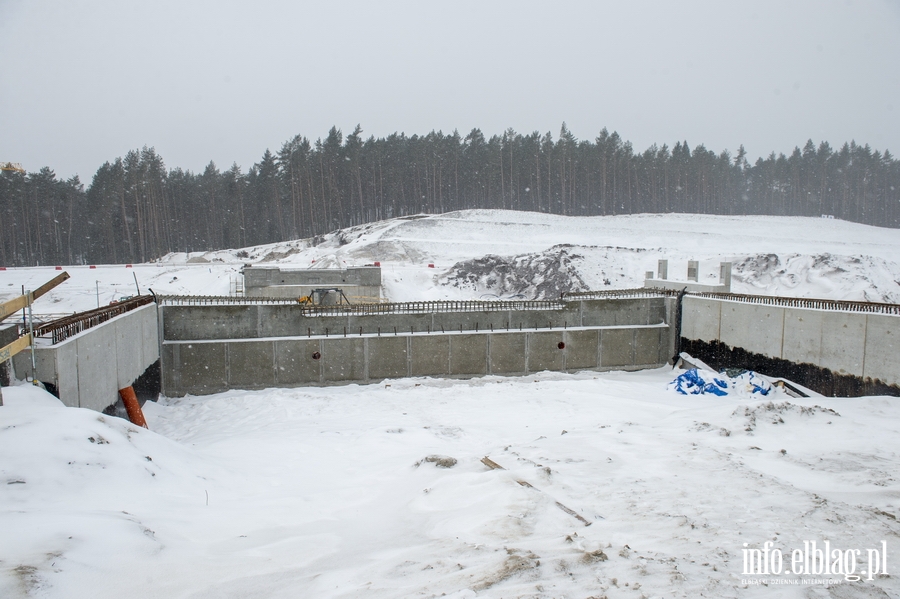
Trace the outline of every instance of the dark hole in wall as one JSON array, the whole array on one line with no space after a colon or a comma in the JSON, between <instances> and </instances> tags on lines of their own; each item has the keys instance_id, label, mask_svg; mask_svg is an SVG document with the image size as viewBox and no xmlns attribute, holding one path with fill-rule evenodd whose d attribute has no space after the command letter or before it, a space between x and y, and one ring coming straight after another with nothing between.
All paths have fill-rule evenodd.
<instances>
[{"instance_id":1,"label":"dark hole in wall","mask_svg":"<svg viewBox=\"0 0 900 599\"><path fill-rule=\"evenodd\" d=\"M756 371L769 376L787 379L827 396L834 397L856 397L872 395L900 396L900 386L887 384L878 379L873 379L835 373L831 370L807 363L800 364L747 351L739 347L731 348L717 340L710 342L691 340L681 337L681 350L705 362L710 366L720 371L725 368L740 368Z\"/></svg>"},{"instance_id":2,"label":"dark hole in wall","mask_svg":"<svg viewBox=\"0 0 900 599\"><path fill-rule=\"evenodd\" d=\"M11 381L10 371L9 366L10 361L0 362L0 386L9 386Z\"/></svg>"},{"instance_id":3,"label":"dark hole in wall","mask_svg":"<svg viewBox=\"0 0 900 599\"><path fill-rule=\"evenodd\" d=\"M161 362L158 360L146 368L143 374L131 384L140 403L142 406L147 400L156 401L161 393Z\"/></svg>"},{"instance_id":4,"label":"dark hole in wall","mask_svg":"<svg viewBox=\"0 0 900 599\"><path fill-rule=\"evenodd\" d=\"M141 406L147 401L156 401L160 395L161 389L161 364L159 359L146 369L143 374L131 384ZM128 420L127 412L120 397L116 402L106 407L103 411L104 414L115 416Z\"/></svg>"},{"instance_id":5,"label":"dark hole in wall","mask_svg":"<svg viewBox=\"0 0 900 599\"><path fill-rule=\"evenodd\" d=\"M0 347L3 347L15 341L18 337L18 325L7 325L5 326L0 326ZM11 383L11 360L0 362L0 386L9 386Z\"/></svg>"}]
</instances>

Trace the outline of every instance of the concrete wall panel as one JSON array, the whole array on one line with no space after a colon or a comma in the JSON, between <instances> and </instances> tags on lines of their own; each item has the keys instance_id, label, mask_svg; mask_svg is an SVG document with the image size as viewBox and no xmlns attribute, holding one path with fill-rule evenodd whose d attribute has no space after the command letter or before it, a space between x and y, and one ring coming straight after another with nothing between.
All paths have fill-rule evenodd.
<instances>
[{"instance_id":1,"label":"concrete wall panel","mask_svg":"<svg viewBox=\"0 0 900 599\"><path fill-rule=\"evenodd\" d=\"M656 363L661 365L664 364L669 363L670 359L674 357L675 351L674 335L673 333L674 327L666 325L666 326L659 329L660 333L660 337L659 350Z\"/></svg>"},{"instance_id":2,"label":"concrete wall panel","mask_svg":"<svg viewBox=\"0 0 900 599\"><path fill-rule=\"evenodd\" d=\"M145 368L143 351L144 343L142 337L144 333L143 321L146 308L155 308L152 304L135 310L129 313L128 318L116 318L108 324L113 330L115 336L116 350L113 358L116 365L115 373L117 390L128 386L141 375Z\"/></svg>"},{"instance_id":3,"label":"concrete wall panel","mask_svg":"<svg viewBox=\"0 0 900 599\"><path fill-rule=\"evenodd\" d=\"M227 372L226 343L209 342L205 343L194 342L174 344L173 365L178 371L173 379L175 383L173 396L182 396L186 394L206 395L227 390Z\"/></svg>"},{"instance_id":4,"label":"concrete wall panel","mask_svg":"<svg viewBox=\"0 0 900 599\"><path fill-rule=\"evenodd\" d=\"M863 364L865 356L867 315L859 313L833 312L822 312L825 316L823 325L822 342L818 365L831 370L836 373L846 375L863 376Z\"/></svg>"},{"instance_id":5,"label":"concrete wall panel","mask_svg":"<svg viewBox=\"0 0 900 599\"><path fill-rule=\"evenodd\" d=\"M524 333L513 332L507 333L493 333L490 338L490 373L495 374L525 374L527 362L526 355L526 337Z\"/></svg>"},{"instance_id":6,"label":"concrete wall panel","mask_svg":"<svg viewBox=\"0 0 900 599\"><path fill-rule=\"evenodd\" d=\"M721 302L721 316L720 341L730 347L740 347L770 357L781 358L784 317L784 308L766 305L732 302Z\"/></svg>"},{"instance_id":7,"label":"concrete wall panel","mask_svg":"<svg viewBox=\"0 0 900 599\"><path fill-rule=\"evenodd\" d=\"M271 387L276 384L274 361L274 341L269 339L256 341L233 341L227 343L228 373L228 388L257 389Z\"/></svg>"},{"instance_id":8,"label":"concrete wall panel","mask_svg":"<svg viewBox=\"0 0 900 599\"><path fill-rule=\"evenodd\" d=\"M864 372L864 378L878 379L888 384L900 384L900 360L898 356L900 352L900 317L889 315L868 314L867 320Z\"/></svg>"},{"instance_id":9,"label":"concrete wall panel","mask_svg":"<svg viewBox=\"0 0 900 599\"><path fill-rule=\"evenodd\" d=\"M710 342L720 339L721 308L724 302L700 297L684 296L682 304L682 325L681 336L687 339Z\"/></svg>"},{"instance_id":10,"label":"concrete wall panel","mask_svg":"<svg viewBox=\"0 0 900 599\"><path fill-rule=\"evenodd\" d=\"M370 380L378 380L386 378L397 378L409 376L408 361L407 336L391 336L371 337L367 338L368 375Z\"/></svg>"},{"instance_id":11,"label":"concrete wall panel","mask_svg":"<svg viewBox=\"0 0 900 599\"><path fill-rule=\"evenodd\" d=\"M566 346L564 351L566 355L565 366L568 371L583 369L591 369L599 366L599 330L589 330L567 331L564 336Z\"/></svg>"},{"instance_id":12,"label":"concrete wall panel","mask_svg":"<svg viewBox=\"0 0 900 599\"><path fill-rule=\"evenodd\" d=\"M196 340L253 338L258 337L258 305L219 306L166 306L162 308L164 340Z\"/></svg>"},{"instance_id":13,"label":"concrete wall panel","mask_svg":"<svg viewBox=\"0 0 900 599\"><path fill-rule=\"evenodd\" d=\"M450 341L450 373L454 375L482 375L487 374L488 334L456 334L448 336Z\"/></svg>"},{"instance_id":14,"label":"concrete wall panel","mask_svg":"<svg viewBox=\"0 0 900 599\"><path fill-rule=\"evenodd\" d=\"M322 366L321 362L323 353L319 339L276 339L274 343L275 351L275 380L277 385L284 386L320 384ZM321 355L319 360L314 359L314 355L317 351Z\"/></svg>"},{"instance_id":15,"label":"concrete wall panel","mask_svg":"<svg viewBox=\"0 0 900 599\"><path fill-rule=\"evenodd\" d=\"M605 368L610 367L630 366L634 364L634 329L628 328L623 328L619 329L605 329L600 331L600 365Z\"/></svg>"},{"instance_id":16,"label":"concrete wall panel","mask_svg":"<svg viewBox=\"0 0 900 599\"><path fill-rule=\"evenodd\" d=\"M144 310L141 314L142 353L144 358L143 368L138 375L143 374L144 370L151 364L160 358L159 352L160 348L158 312L158 307L155 303L139 309Z\"/></svg>"},{"instance_id":17,"label":"concrete wall panel","mask_svg":"<svg viewBox=\"0 0 900 599\"><path fill-rule=\"evenodd\" d=\"M410 336L410 376L429 376L446 375L450 373L450 336L446 335Z\"/></svg>"},{"instance_id":18,"label":"concrete wall panel","mask_svg":"<svg viewBox=\"0 0 900 599\"><path fill-rule=\"evenodd\" d=\"M79 406L100 411L118 401L118 390L116 370L117 359L116 341L117 343L115 324L111 321L102 326L94 327L89 334L82 334L75 338L77 359Z\"/></svg>"},{"instance_id":19,"label":"concrete wall panel","mask_svg":"<svg viewBox=\"0 0 900 599\"><path fill-rule=\"evenodd\" d=\"M564 330L537 332L528 332L528 372L537 372L545 370L562 371L565 367L565 348L560 349L559 344L564 342Z\"/></svg>"},{"instance_id":20,"label":"concrete wall panel","mask_svg":"<svg viewBox=\"0 0 900 599\"><path fill-rule=\"evenodd\" d=\"M784 329L781 358L796 363L806 363L820 365L824 322L828 314L820 311L791 308L784 308Z\"/></svg>"},{"instance_id":21,"label":"concrete wall panel","mask_svg":"<svg viewBox=\"0 0 900 599\"><path fill-rule=\"evenodd\" d=\"M345 381L364 381L366 377L366 343L364 338L341 337L323 340L321 353L323 362L324 380L328 382Z\"/></svg>"},{"instance_id":22,"label":"concrete wall panel","mask_svg":"<svg viewBox=\"0 0 900 599\"><path fill-rule=\"evenodd\" d=\"M654 365L658 363L659 357L659 349L661 345L661 333L666 329L653 327L654 328L638 328L634 329L634 365Z\"/></svg>"},{"instance_id":23,"label":"concrete wall panel","mask_svg":"<svg viewBox=\"0 0 900 599\"><path fill-rule=\"evenodd\" d=\"M51 355L54 362L55 380L49 380L56 386L59 397L63 404L70 407L80 407L77 347L76 343L70 343L63 346L57 346L59 349L52 353L48 352L48 360Z\"/></svg>"}]
</instances>

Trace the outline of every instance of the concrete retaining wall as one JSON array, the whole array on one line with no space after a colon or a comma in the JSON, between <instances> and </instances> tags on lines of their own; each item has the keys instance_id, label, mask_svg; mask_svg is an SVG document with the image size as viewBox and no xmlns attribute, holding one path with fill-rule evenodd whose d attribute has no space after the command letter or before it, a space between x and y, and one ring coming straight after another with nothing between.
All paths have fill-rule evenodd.
<instances>
[{"instance_id":1,"label":"concrete retaining wall","mask_svg":"<svg viewBox=\"0 0 900 599\"><path fill-rule=\"evenodd\" d=\"M52 346L38 346L35 351L37 379L56 387L60 399L66 406L88 408L100 411L118 401L118 389L131 385L148 367L159 359L159 342L156 304L150 304L128 312ZM32 375L31 356L29 350L13 357L16 376L21 379Z\"/></svg>"},{"instance_id":2,"label":"concrete retaining wall","mask_svg":"<svg viewBox=\"0 0 900 599\"><path fill-rule=\"evenodd\" d=\"M508 310L468 312L402 313L364 315L304 316L301 306L287 305L250 305L162 306L163 337L166 341L228 339L245 339L275 337L355 334L404 333L465 331L470 330L516 330L520 329L644 325L658 324L669 321L673 299L655 298L614 299L572 301L560 310Z\"/></svg>"},{"instance_id":3,"label":"concrete retaining wall","mask_svg":"<svg viewBox=\"0 0 900 599\"><path fill-rule=\"evenodd\" d=\"M235 388L250 389L379 381L384 379L412 376L468 377L491 374L518 375L545 370L568 372L587 369L635 369L661 366L669 357L669 325L663 324L643 325L516 330L413 333L324 336L192 341L164 341L162 348L163 393L170 397L211 394Z\"/></svg>"},{"instance_id":4,"label":"concrete retaining wall","mask_svg":"<svg viewBox=\"0 0 900 599\"><path fill-rule=\"evenodd\" d=\"M719 341L732 348L739 348L771 358L776 358L799 364L810 364L827 369L835 373L880 381L888 385L900 385L900 316L823 310L765 305L692 296L686 296L683 301L682 338L708 342Z\"/></svg>"}]
</instances>

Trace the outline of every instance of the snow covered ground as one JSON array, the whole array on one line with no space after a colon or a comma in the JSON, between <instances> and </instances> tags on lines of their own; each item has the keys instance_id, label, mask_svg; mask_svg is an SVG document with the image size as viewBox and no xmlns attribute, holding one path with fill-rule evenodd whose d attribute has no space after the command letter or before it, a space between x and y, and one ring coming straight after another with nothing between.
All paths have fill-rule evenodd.
<instances>
[{"instance_id":1,"label":"snow covered ground","mask_svg":"<svg viewBox=\"0 0 900 599\"><path fill-rule=\"evenodd\" d=\"M28 386L3 389L8 405L0 409L0 596L73 597L673 597L882 597L900 594L900 501L899 404L894 398L794 399L780 394L763 400L680 395L665 388L674 373L667 368L637 373L542 374L516 378L487 377L468 381L405 379L378 385L226 393L145 405L150 431L92 411L61 408ZM744 575L743 549L770 542L787 556L810 540L836 548L864 550L856 571L865 570L865 550L888 546L888 576L840 585L828 592L823 584L793 585L787 581L844 577ZM450 469L427 460L432 455L457 461ZM479 460L486 455L507 470L491 470ZM557 501L592 523L588 526L558 507Z\"/></svg>"},{"instance_id":2,"label":"snow covered ground","mask_svg":"<svg viewBox=\"0 0 900 599\"><path fill-rule=\"evenodd\" d=\"M150 431L92 411L69 408L31 385L4 388L0 419L0 597L480 597L600 598L709 597L883 598L900 596L900 402L887 396L851 399L680 395L666 387L679 372L664 368L636 373L541 373L524 377L485 377L473 380L401 379L366 386L238 391L145 404ZM735 291L885 301L900 299L900 232L825 219L648 215L580 219L512 212L472 211L375 223L308 240L192 255L169 255L150 265L65 267L73 278L34 304L37 313L59 314L96 307L134 292L135 283L160 293L228 294L232 278L246 262L304 267L356 265L381 261L386 293L393 300L551 294L566 280L592 288L636 287L659 258L669 258L672 278L692 259L702 259L701 274L716 273L718 260L735 260ZM769 542L790 569L792 552L810 543L861 552L855 573L868 569L867 551L887 547L887 575L833 585L844 575L745 574L744 551ZM0 300L41 284L56 274L52 267L0 271ZM505 470L491 469L480 460L487 455Z\"/></svg>"}]
</instances>

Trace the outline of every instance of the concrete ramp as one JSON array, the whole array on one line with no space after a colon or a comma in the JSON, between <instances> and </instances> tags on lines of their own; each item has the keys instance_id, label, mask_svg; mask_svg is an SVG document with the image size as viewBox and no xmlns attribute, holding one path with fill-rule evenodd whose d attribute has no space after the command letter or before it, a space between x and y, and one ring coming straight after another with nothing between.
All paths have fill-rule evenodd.
<instances>
[{"instance_id":1,"label":"concrete ramp","mask_svg":"<svg viewBox=\"0 0 900 599\"><path fill-rule=\"evenodd\" d=\"M17 379L33 376L43 383L67 406L87 408L101 411L118 401L118 389L131 385L155 365L158 379L159 344L157 310L154 302L129 311L77 333L53 345L38 345L35 350L36 371L32 372L30 351L21 353L14 358L14 368Z\"/></svg>"}]
</instances>

